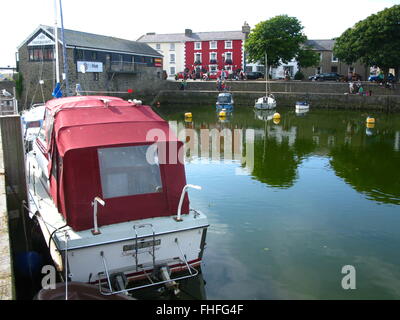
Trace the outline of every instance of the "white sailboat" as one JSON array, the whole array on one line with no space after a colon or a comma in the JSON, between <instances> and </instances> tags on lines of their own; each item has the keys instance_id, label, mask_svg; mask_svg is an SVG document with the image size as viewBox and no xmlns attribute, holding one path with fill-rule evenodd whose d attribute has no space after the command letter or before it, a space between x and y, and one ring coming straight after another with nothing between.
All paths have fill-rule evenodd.
<instances>
[{"instance_id":1,"label":"white sailboat","mask_svg":"<svg viewBox=\"0 0 400 320\"><path fill-rule=\"evenodd\" d=\"M255 101L255 105L254 108L256 109L263 110L267 110L276 108L276 102L275 98L273 94L269 93L268 86L268 74L267 53L265 55L265 64L266 84L266 92L265 96L259 98Z\"/></svg>"}]
</instances>

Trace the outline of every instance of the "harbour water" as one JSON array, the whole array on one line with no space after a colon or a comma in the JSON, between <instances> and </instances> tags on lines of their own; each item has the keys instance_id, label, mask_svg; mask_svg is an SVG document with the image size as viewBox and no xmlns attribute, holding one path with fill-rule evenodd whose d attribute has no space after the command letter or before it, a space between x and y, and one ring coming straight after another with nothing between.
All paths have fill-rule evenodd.
<instances>
[{"instance_id":1,"label":"harbour water","mask_svg":"<svg viewBox=\"0 0 400 320\"><path fill-rule=\"evenodd\" d=\"M178 122L178 127L191 128L200 134L200 129L241 130L244 136L252 131L254 139L243 145L239 153L250 152L254 147L254 159L245 161L234 156L217 159L206 153L186 154L186 172L188 183L202 185L203 191L190 191L191 206L207 214L210 224L202 269L207 299L400 299L400 114L368 113L360 111L326 110L310 110L307 114L297 115L293 108L277 108L281 116L280 122L271 120L271 114L255 113L252 108L236 108L231 116L219 118L212 105L187 108L162 105L159 111L165 119ZM355 266L356 274L356 289L342 289L342 268L347 265ZM375 117L375 125L365 125L367 116ZM184 112L192 112L194 118L184 121Z\"/></svg>"}]
</instances>

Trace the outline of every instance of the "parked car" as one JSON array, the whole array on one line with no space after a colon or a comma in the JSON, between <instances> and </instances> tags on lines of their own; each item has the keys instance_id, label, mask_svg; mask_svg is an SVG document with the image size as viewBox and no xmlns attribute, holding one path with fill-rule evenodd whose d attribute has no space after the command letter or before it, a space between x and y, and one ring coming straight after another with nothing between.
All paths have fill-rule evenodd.
<instances>
[{"instance_id":1,"label":"parked car","mask_svg":"<svg viewBox=\"0 0 400 320\"><path fill-rule=\"evenodd\" d=\"M264 74L261 72L247 72L246 75L247 79L255 79L264 78Z\"/></svg>"},{"instance_id":2,"label":"parked car","mask_svg":"<svg viewBox=\"0 0 400 320\"><path fill-rule=\"evenodd\" d=\"M345 78L341 75L337 73L320 73L322 74L318 74L309 77L309 80L316 81L324 81L328 80L339 81Z\"/></svg>"},{"instance_id":3,"label":"parked car","mask_svg":"<svg viewBox=\"0 0 400 320\"><path fill-rule=\"evenodd\" d=\"M375 82L382 82L384 78L383 74L379 74L377 75L373 75L369 76L368 81ZM387 79L389 82L393 82L395 80L395 76L391 73L389 73Z\"/></svg>"}]
</instances>

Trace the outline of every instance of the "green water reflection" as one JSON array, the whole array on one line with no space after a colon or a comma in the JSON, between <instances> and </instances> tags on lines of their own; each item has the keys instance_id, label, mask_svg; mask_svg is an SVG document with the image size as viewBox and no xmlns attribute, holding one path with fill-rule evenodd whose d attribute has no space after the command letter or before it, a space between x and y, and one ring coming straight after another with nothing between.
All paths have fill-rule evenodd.
<instances>
[{"instance_id":1,"label":"green water reflection","mask_svg":"<svg viewBox=\"0 0 400 320\"><path fill-rule=\"evenodd\" d=\"M196 154L187 153L186 166L188 183L203 185L203 190L190 192L191 206L205 212L209 217L210 223L203 269L207 296L212 299L400 299L400 294L400 205L400 115L332 110L314 110L302 115L296 114L293 108L281 108L277 110L281 115L280 123L274 123L271 113L255 112L250 108L237 108L230 117L219 118L211 105L188 108L176 106L162 106L160 112L168 121L178 121L178 127L194 129L200 137L200 129L235 130L244 132L240 138L233 137L232 145L243 144L232 157L211 158L200 146ZM353 265L356 269L357 290L343 290L341 286L343 265ZM366 127L365 120L368 115L376 118L375 127ZM254 137L252 144L245 143L246 132L252 132ZM184 121L183 114L188 111L193 113L192 122ZM254 160L244 157L250 153L254 147ZM221 141L219 148L222 154L226 147Z\"/></svg>"}]
</instances>

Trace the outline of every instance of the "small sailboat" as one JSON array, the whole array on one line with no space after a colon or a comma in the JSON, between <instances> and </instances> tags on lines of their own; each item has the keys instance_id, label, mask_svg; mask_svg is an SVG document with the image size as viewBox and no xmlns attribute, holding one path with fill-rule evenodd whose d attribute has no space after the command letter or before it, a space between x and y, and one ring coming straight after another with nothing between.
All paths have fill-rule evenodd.
<instances>
[{"instance_id":1,"label":"small sailboat","mask_svg":"<svg viewBox=\"0 0 400 320\"><path fill-rule=\"evenodd\" d=\"M255 101L255 105L254 107L255 109L264 110L268 110L276 108L276 102L275 98L273 94L269 93L268 86L268 71L267 56L267 52L265 55L265 64L266 84L266 92L265 96L259 98Z\"/></svg>"}]
</instances>

